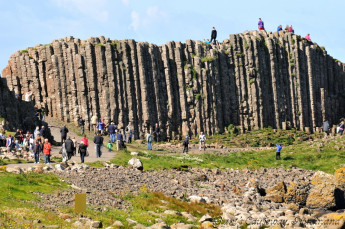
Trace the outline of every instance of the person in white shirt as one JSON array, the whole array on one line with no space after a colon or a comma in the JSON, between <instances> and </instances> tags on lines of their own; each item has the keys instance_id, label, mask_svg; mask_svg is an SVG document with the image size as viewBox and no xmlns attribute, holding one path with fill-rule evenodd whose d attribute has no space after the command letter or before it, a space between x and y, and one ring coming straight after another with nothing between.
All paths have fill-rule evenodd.
<instances>
[{"instance_id":1,"label":"person in white shirt","mask_svg":"<svg viewBox=\"0 0 345 229\"><path fill-rule=\"evenodd\" d=\"M200 152L203 147L204 152L206 147L205 146L206 137L203 133L202 131L199 136L199 148Z\"/></svg>"}]
</instances>

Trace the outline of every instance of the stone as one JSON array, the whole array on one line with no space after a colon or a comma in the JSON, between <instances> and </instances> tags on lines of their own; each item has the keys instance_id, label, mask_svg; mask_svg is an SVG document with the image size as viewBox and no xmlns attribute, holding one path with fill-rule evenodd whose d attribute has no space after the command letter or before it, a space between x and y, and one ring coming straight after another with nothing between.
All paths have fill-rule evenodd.
<instances>
[{"instance_id":1,"label":"stone","mask_svg":"<svg viewBox=\"0 0 345 229\"><path fill-rule=\"evenodd\" d=\"M284 201L287 203L296 203L302 206L304 206L306 203L308 195L310 188L310 184L311 183L303 181L305 182L296 183L292 182L287 186L287 190L284 196Z\"/></svg>"},{"instance_id":2,"label":"stone","mask_svg":"<svg viewBox=\"0 0 345 229\"><path fill-rule=\"evenodd\" d=\"M207 221L212 221L212 217L208 214L205 215L204 215L200 218L199 222L202 222L200 223Z\"/></svg>"},{"instance_id":3,"label":"stone","mask_svg":"<svg viewBox=\"0 0 345 229\"><path fill-rule=\"evenodd\" d=\"M158 223L153 225L148 228L152 229L170 229L170 228L167 224L163 222L164 223Z\"/></svg>"},{"instance_id":4,"label":"stone","mask_svg":"<svg viewBox=\"0 0 345 229\"><path fill-rule=\"evenodd\" d=\"M130 154L133 156L138 156L138 152L131 152Z\"/></svg>"},{"instance_id":5,"label":"stone","mask_svg":"<svg viewBox=\"0 0 345 229\"><path fill-rule=\"evenodd\" d=\"M136 158L131 158L133 159L130 159L128 163L129 167L130 168L139 170L143 170L143 165L140 159Z\"/></svg>"},{"instance_id":6,"label":"stone","mask_svg":"<svg viewBox=\"0 0 345 229\"><path fill-rule=\"evenodd\" d=\"M130 224L137 224L137 222L136 221L129 218L127 218L126 221Z\"/></svg>"},{"instance_id":7,"label":"stone","mask_svg":"<svg viewBox=\"0 0 345 229\"><path fill-rule=\"evenodd\" d=\"M201 223L201 228L208 229L214 228L213 224L209 221L205 221Z\"/></svg>"},{"instance_id":8,"label":"stone","mask_svg":"<svg viewBox=\"0 0 345 229\"><path fill-rule=\"evenodd\" d=\"M161 125L161 139L172 139L187 134L195 135L204 129L207 135L224 132L228 124L240 125L241 130L259 129L269 126L286 129L290 126L303 130L314 131L326 116L330 120L337 120L343 113L342 107L336 104L343 104L343 99L337 88L337 82L342 82L344 70L342 64L315 45L293 35L285 33L268 33L264 31L247 31L242 34L232 34L223 43L206 45L199 41L188 40L184 43L171 41L160 46L128 39L113 42L109 38L99 37L82 41L76 38L55 39L50 46L37 46L36 50L29 49L24 52L17 52L9 57L8 64L2 72L0 92L0 116L10 121L12 130L16 121L20 127L28 123L24 120L32 120L32 104L48 107L50 115L64 121L76 121L79 114L83 114L86 128L90 128L90 113L97 114L108 122L113 119L122 130L130 121L133 127L135 139L143 139L145 131L153 127L156 121ZM22 100L31 101L26 103L15 98L17 90ZM301 87L309 90L301 90L294 86L297 81ZM309 107L300 111L294 107ZM270 95L261 91L272 91ZM35 126L29 121L30 126Z\"/></svg>"},{"instance_id":9,"label":"stone","mask_svg":"<svg viewBox=\"0 0 345 229\"><path fill-rule=\"evenodd\" d=\"M122 222L120 221L115 221L112 225L112 226L117 227L123 227L124 226Z\"/></svg>"},{"instance_id":10,"label":"stone","mask_svg":"<svg viewBox=\"0 0 345 229\"><path fill-rule=\"evenodd\" d=\"M67 168L63 165L65 164L56 164L55 167L56 170L59 171L65 170Z\"/></svg>"},{"instance_id":11,"label":"stone","mask_svg":"<svg viewBox=\"0 0 345 229\"><path fill-rule=\"evenodd\" d=\"M280 203L284 202L284 198L286 191L286 186L284 182L280 182L274 186L270 188L266 189L266 195L265 197L266 199L276 203Z\"/></svg>"},{"instance_id":12,"label":"stone","mask_svg":"<svg viewBox=\"0 0 345 229\"><path fill-rule=\"evenodd\" d=\"M168 215L174 215L179 216L182 214L177 211L173 210L166 210L162 213Z\"/></svg>"},{"instance_id":13,"label":"stone","mask_svg":"<svg viewBox=\"0 0 345 229\"><path fill-rule=\"evenodd\" d=\"M189 196L188 199L189 199L191 203L206 203L206 201L203 197L192 195L194 196Z\"/></svg>"},{"instance_id":14,"label":"stone","mask_svg":"<svg viewBox=\"0 0 345 229\"><path fill-rule=\"evenodd\" d=\"M23 171L21 168L16 166L17 167L12 168L6 167L6 172L19 174L24 172Z\"/></svg>"},{"instance_id":15,"label":"stone","mask_svg":"<svg viewBox=\"0 0 345 229\"><path fill-rule=\"evenodd\" d=\"M102 228L103 226L102 222L100 221L92 221L91 223L91 227L94 228Z\"/></svg>"},{"instance_id":16,"label":"stone","mask_svg":"<svg viewBox=\"0 0 345 229\"><path fill-rule=\"evenodd\" d=\"M319 171L313 175L311 182L312 186L310 191L306 202L306 206L313 209L317 208L332 209L336 209L338 204L343 205L344 198L342 197L343 191L341 195L341 190L336 189L335 180L335 176ZM337 204L337 200L339 200L338 202Z\"/></svg>"},{"instance_id":17,"label":"stone","mask_svg":"<svg viewBox=\"0 0 345 229\"><path fill-rule=\"evenodd\" d=\"M199 228L195 225L189 224L180 223L176 223L171 225L171 229L190 229Z\"/></svg>"}]
</instances>

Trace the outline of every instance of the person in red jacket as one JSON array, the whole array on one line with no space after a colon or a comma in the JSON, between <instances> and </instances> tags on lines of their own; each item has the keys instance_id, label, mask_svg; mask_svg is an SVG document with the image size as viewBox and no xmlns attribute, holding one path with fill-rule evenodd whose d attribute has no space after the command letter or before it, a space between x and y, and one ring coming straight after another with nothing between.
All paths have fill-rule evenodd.
<instances>
[{"instance_id":1,"label":"person in red jacket","mask_svg":"<svg viewBox=\"0 0 345 229\"><path fill-rule=\"evenodd\" d=\"M48 139L45 139L45 142L43 146L43 152L44 156L45 164L50 164L51 149L51 145L48 141Z\"/></svg>"}]
</instances>

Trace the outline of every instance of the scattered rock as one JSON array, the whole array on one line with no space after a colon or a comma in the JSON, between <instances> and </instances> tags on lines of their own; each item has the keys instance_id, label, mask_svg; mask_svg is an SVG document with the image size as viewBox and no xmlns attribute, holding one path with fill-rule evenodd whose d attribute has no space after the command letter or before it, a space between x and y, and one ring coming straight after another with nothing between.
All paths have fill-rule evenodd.
<instances>
[{"instance_id":1,"label":"scattered rock","mask_svg":"<svg viewBox=\"0 0 345 229\"><path fill-rule=\"evenodd\" d=\"M143 170L143 165L140 159L136 158L131 158L133 159L130 159L128 163L129 167L130 168L132 169Z\"/></svg>"},{"instance_id":2,"label":"scattered rock","mask_svg":"<svg viewBox=\"0 0 345 229\"><path fill-rule=\"evenodd\" d=\"M286 191L286 186L284 182L280 182L274 186L270 188L266 189L266 199L272 201L276 203L280 203L284 202L284 198Z\"/></svg>"}]
</instances>

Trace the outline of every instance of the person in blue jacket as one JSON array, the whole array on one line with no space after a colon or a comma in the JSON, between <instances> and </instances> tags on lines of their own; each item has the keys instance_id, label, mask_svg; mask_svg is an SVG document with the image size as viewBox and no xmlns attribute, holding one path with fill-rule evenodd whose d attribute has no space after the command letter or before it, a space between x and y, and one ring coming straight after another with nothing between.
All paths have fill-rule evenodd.
<instances>
[{"instance_id":1,"label":"person in blue jacket","mask_svg":"<svg viewBox=\"0 0 345 229\"><path fill-rule=\"evenodd\" d=\"M281 160L280 155L280 153L282 148L281 144L276 144L277 148L276 153L276 160Z\"/></svg>"},{"instance_id":2,"label":"person in blue jacket","mask_svg":"<svg viewBox=\"0 0 345 229\"><path fill-rule=\"evenodd\" d=\"M277 28L277 33L279 33L279 31L282 31L282 25L279 25Z\"/></svg>"}]
</instances>

